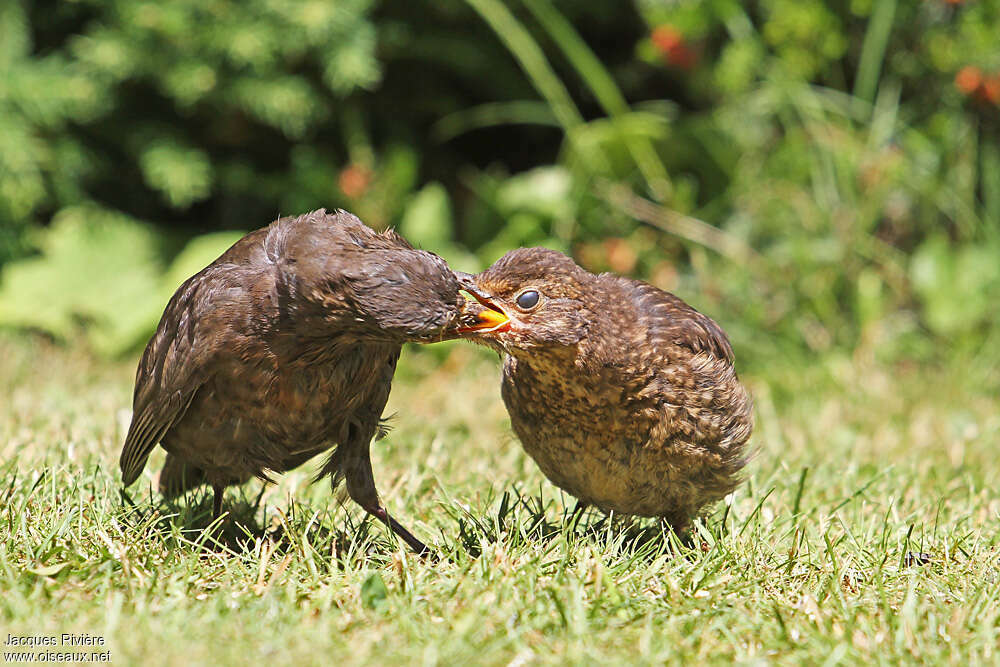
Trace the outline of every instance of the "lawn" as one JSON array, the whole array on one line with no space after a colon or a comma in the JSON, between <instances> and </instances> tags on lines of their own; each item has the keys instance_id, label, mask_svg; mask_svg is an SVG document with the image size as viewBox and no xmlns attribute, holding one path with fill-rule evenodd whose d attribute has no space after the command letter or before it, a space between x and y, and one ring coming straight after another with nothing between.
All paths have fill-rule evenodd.
<instances>
[{"instance_id":1,"label":"lawn","mask_svg":"<svg viewBox=\"0 0 1000 667\"><path fill-rule=\"evenodd\" d=\"M545 480L515 441L498 393L499 369L495 356L463 344L404 353L388 412L398 412L392 434L372 448L376 479L390 511L441 554L440 560L420 560L323 483L309 486L314 462L264 488L257 481L226 493L232 516L218 532L207 528L211 493L197 492L175 505L164 504L148 489L163 457L159 452L123 501L116 462L129 416L134 360L110 364L36 338L0 336L0 453L0 636L101 636L115 664L253 663L412 664L658 663L687 661L815 663L996 662L1000 648L1000 497L1000 411L987 378L996 368L884 366L864 356L820 358L807 368L769 368L765 376L745 374L758 408L754 458L745 484L706 515L689 541L661 532L657 524L585 513L577 526L568 521L573 502Z\"/></svg>"}]
</instances>

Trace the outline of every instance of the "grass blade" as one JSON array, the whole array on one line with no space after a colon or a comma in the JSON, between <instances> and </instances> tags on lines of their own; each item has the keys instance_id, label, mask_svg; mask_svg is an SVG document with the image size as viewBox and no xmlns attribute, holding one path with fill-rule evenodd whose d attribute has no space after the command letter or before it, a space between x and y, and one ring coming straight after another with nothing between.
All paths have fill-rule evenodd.
<instances>
[{"instance_id":1,"label":"grass blade","mask_svg":"<svg viewBox=\"0 0 1000 667\"><path fill-rule=\"evenodd\" d=\"M585 84L589 87L604 110L611 118L616 119L632 111L611 75L568 20L546 0L523 0L524 4L547 32L576 70ZM655 199L662 202L670 196L671 184L666 170L650 142L623 132L621 136L642 174Z\"/></svg>"},{"instance_id":2,"label":"grass blade","mask_svg":"<svg viewBox=\"0 0 1000 667\"><path fill-rule=\"evenodd\" d=\"M500 0L467 0L468 4L487 22L515 58L535 88L548 104L572 144L575 129L583 124L583 118L564 85L552 68L540 47L527 30ZM582 156L592 171L596 171L599 157L594 150L588 150Z\"/></svg>"},{"instance_id":3,"label":"grass blade","mask_svg":"<svg viewBox=\"0 0 1000 667\"><path fill-rule=\"evenodd\" d=\"M879 78L893 23L896 7L896 0L879 0L875 5L870 17L864 40L854 88L854 96L870 103L874 101L878 86Z\"/></svg>"},{"instance_id":4,"label":"grass blade","mask_svg":"<svg viewBox=\"0 0 1000 667\"><path fill-rule=\"evenodd\" d=\"M476 129L507 124L523 124L561 126L550 107L543 102L531 100L519 100L515 101L489 103L458 111L442 117L432 128L432 134L437 141L445 142L457 136Z\"/></svg>"}]
</instances>

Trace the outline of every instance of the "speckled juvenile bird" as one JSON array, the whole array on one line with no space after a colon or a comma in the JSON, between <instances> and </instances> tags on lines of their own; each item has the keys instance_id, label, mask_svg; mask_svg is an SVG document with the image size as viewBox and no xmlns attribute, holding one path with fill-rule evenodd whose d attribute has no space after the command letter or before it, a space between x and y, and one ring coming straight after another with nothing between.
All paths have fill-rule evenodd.
<instances>
[{"instance_id":1,"label":"speckled juvenile bird","mask_svg":"<svg viewBox=\"0 0 1000 667\"><path fill-rule=\"evenodd\" d=\"M185 282L172 297L138 365L132 420L119 462L126 487L137 479L157 442L168 452L158 488L168 498L207 482L215 490L214 513L220 515L224 487L292 469L316 455L333 450L319 477L330 475L334 488L342 478L352 499L388 525L418 553L427 547L387 514L377 495L369 454L370 441L377 435L402 343L409 341L432 342L457 320L463 299L455 276L439 256L413 248L393 230L377 234L350 213L317 211L297 217L283 218L244 237L206 268Z\"/></svg>"},{"instance_id":2,"label":"speckled juvenile bird","mask_svg":"<svg viewBox=\"0 0 1000 667\"><path fill-rule=\"evenodd\" d=\"M617 513L662 518L680 532L706 504L721 498L738 486L752 428L752 401L736 375L730 343L720 327L677 297L645 283L610 274L592 275L561 253L540 247L511 251L483 273L464 278L464 286L481 302L468 307L458 334L503 353L502 395L515 431L526 450L551 481L586 504Z\"/></svg>"}]
</instances>

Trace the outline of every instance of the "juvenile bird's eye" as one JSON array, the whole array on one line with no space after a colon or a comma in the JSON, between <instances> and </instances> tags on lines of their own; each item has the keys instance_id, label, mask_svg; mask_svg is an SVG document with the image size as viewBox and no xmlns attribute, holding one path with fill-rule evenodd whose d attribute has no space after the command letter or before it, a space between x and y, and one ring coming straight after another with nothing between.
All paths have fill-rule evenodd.
<instances>
[{"instance_id":1,"label":"juvenile bird's eye","mask_svg":"<svg viewBox=\"0 0 1000 667\"><path fill-rule=\"evenodd\" d=\"M534 290L526 290L516 297L516 303L518 307L524 310L529 310L533 308L538 304L540 296L538 291Z\"/></svg>"}]
</instances>

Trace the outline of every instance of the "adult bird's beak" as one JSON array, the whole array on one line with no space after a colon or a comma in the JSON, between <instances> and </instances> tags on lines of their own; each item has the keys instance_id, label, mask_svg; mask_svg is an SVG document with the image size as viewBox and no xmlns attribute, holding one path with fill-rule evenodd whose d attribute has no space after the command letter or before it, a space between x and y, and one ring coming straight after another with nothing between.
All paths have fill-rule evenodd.
<instances>
[{"instance_id":1,"label":"adult bird's beak","mask_svg":"<svg viewBox=\"0 0 1000 667\"><path fill-rule=\"evenodd\" d=\"M502 306L498 305L490 295L482 291L470 274L455 272L462 288L472 299L467 298L461 318L461 326L451 332L457 335L472 333L490 333L502 331L510 323L510 318L505 311Z\"/></svg>"}]
</instances>

